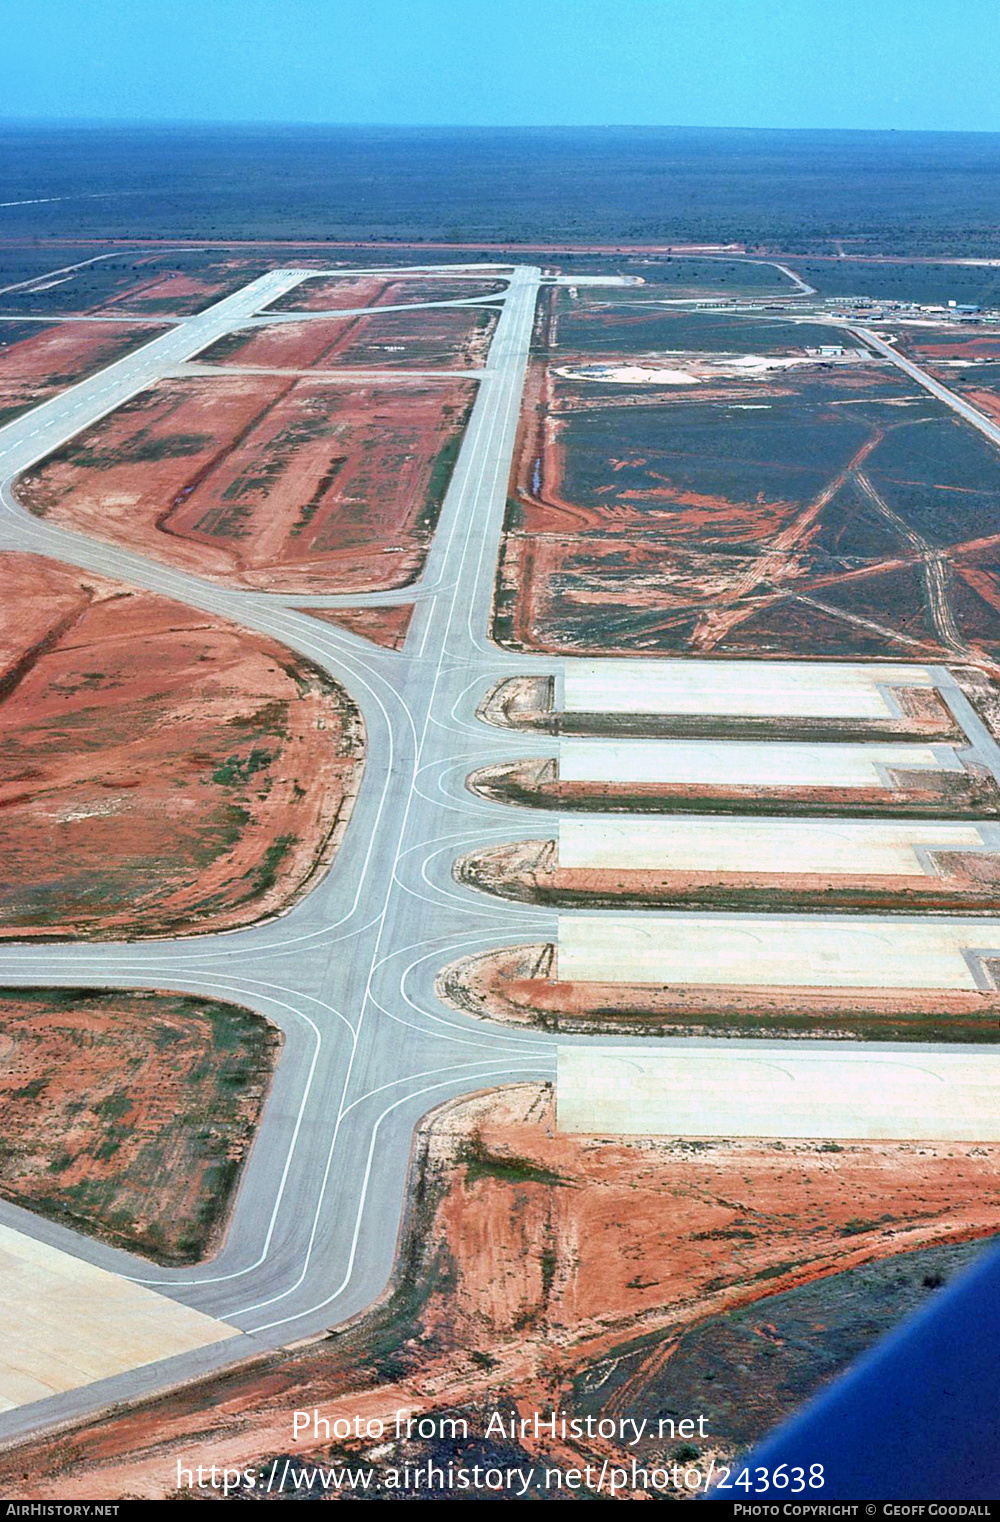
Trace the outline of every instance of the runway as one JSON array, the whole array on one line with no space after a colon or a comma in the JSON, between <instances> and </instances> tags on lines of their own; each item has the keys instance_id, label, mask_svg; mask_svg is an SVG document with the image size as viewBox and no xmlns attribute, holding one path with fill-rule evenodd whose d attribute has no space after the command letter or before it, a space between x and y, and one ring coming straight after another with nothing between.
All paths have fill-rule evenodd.
<instances>
[{"instance_id":1,"label":"runway","mask_svg":"<svg viewBox=\"0 0 1000 1522\"><path fill-rule=\"evenodd\" d=\"M522 1079L555 1079L557 1039L490 1024L440 1004L434 993L434 976L447 962L489 946L558 939L556 913L487 897L452 880L450 861L473 844L516 837L537 821L472 795L461 784L469 770L519 755L549 752L552 739L506 733L475 718L476 704L500 677L558 668L553 658L504 653L488 640L493 582L541 270L518 265L497 304L501 313L423 575L413 586L386 595L310 597L233 590L33 517L18 505L12 483L19 473L156 379L175 370L315 271L275 270L0 430L0 549L27 551L132 583L268 634L313 660L347 688L363 712L369 738L365 774L351 822L330 873L284 917L238 931L175 940L0 946L0 976L6 984L166 988L241 1002L273 1021L285 1034L284 1054L236 1198L226 1242L214 1260L193 1269L165 1270L2 1203L0 1223L130 1278L244 1334L0 1414L2 1440L179 1382L340 1323L368 1307L389 1283L399 1237L414 1128L428 1111L446 1099ZM306 607L415 602L417 606L403 650L392 653L309 617ZM1000 775L1000 753L982 724L974 743Z\"/></svg>"},{"instance_id":2,"label":"runway","mask_svg":"<svg viewBox=\"0 0 1000 1522\"><path fill-rule=\"evenodd\" d=\"M368 733L367 767L351 824L333 868L311 894L282 918L241 931L171 941L2 947L0 964L7 983L174 988L244 1002L278 1024L286 1035L283 1057L237 1196L226 1243L214 1260L194 1270L165 1270L2 1204L0 1222L158 1291L247 1334L5 1413L0 1421L3 1438L148 1391L326 1327L365 1308L384 1288L393 1269L414 1125L443 1099L517 1079L555 1076L552 1044L495 1029L412 995L408 975L428 955L444 962L471 945L523 936L529 919L457 887L429 887L420 868L450 835L470 833L488 811L471 797L460 807L428 784L441 758L503 749L503 738L472 720L472 694L464 716L455 708L478 671L505 659L468 630L485 630L493 564L503 512L539 278L531 268L514 272L423 576L402 598L418 605L404 652L387 652L298 611L280 596L231 590L32 517L19 507L10 484L22 470L291 289L305 272L275 271L0 430L0 548L33 552L139 585L269 634L317 662L346 686L363 710ZM555 922L545 914L531 917L530 934L544 936Z\"/></svg>"}]
</instances>

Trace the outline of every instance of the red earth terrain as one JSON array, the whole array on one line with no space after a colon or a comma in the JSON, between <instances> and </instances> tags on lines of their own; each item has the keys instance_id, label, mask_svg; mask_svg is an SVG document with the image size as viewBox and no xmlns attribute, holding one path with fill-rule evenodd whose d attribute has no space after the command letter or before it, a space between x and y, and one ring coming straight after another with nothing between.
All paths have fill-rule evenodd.
<instances>
[{"instance_id":1,"label":"red earth terrain","mask_svg":"<svg viewBox=\"0 0 1000 1522\"><path fill-rule=\"evenodd\" d=\"M200 362L233 366L299 370L343 368L459 370L483 366L498 313L488 308L442 307L394 310L338 319L278 323L237 330L216 342L198 356Z\"/></svg>"},{"instance_id":2,"label":"red earth terrain","mask_svg":"<svg viewBox=\"0 0 1000 1522\"><path fill-rule=\"evenodd\" d=\"M187 934L244 925L285 910L327 869L346 824L359 785L364 753L363 719L346 693L317 668L266 638L151 594L32 556L4 555L5 598L0 613L0 711L4 773L0 794L8 871L0 899L0 938Z\"/></svg>"},{"instance_id":3,"label":"red earth terrain","mask_svg":"<svg viewBox=\"0 0 1000 1522\"><path fill-rule=\"evenodd\" d=\"M476 768L467 778L467 787L493 801L537 808L639 813L686 812L831 816L899 816L913 814L971 819L1000 816L1000 790L990 772L980 763L966 761L961 771L886 768L889 787L773 786L745 783L736 778L730 783L666 783L561 780L557 759L535 757Z\"/></svg>"},{"instance_id":4,"label":"red earth terrain","mask_svg":"<svg viewBox=\"0 0 1000 1522\"><path fill-rule=\"evenodd\" d=\"M248 283L262 272L260 264L247 265L246 261L232 260L206 260L206 268L190 271L183 269L143 269L143 261L138 261L134 277L113 293L100 300L94 310L109 312L122 309L141 314L186 316L198 313Z\"/></svg>"},{"instance_id":5,"label":"red earth terrain","mask_svg":"<svg viewBox=\"0 0 1000 1522\"><path fill-rule=\"evenodd\" d=\"M0 1194L18 1204L162 1263L194 1262L218 1243L240 1167L252 1143L281 1041L279 1032L254 1013L230 1004L181 994L50 988L0 989L0 1099L5 1117L0 1153Z\"/></svg>"},{"instance_id":6,"label":"red earth terrain","mask_svg":"<svg viewBox=\"0 0 1000 1522\"><path fill-rule=\"evenodd\" d=\"M57 392L106 366L166 331L154 325L132 326L124 316L121 322L63 322L52 324L33 319L0 325L0 425L22 412L41 403Z\"/></svg>"},{"instance_id":7,"label":"red earth terrain","mask_svg":"<svg viewBox=\"0 0 1000 1522\"><path fill-rule=\"evenodd\" d=\"M267 590L364 591L404 585L419 573L453 466L473 397L473 385L452 380L342 386L266 376L221 374L217 377L163 380L88 429L20 478L17 493L30 510L55 522L131 548L226 584Z\"/></svg>"},{"instance_id":8,"label":"red earth terrain","mask_svg":"<svg viewBox=\"0 0 1000 1522\"><path fill-rule=\"evenodd\" d=\"M896 337L899 347L912 359L928 368L932 374L995 422L1000 422L1000 328L989 331L952 326L946 329L934 330L905 328L898 331Z\"/></svg>"},{"instance_id":9,"label":"red earth terrain","mask_svg":"<svg viewBox=\"0 0 1000 1522\"><path fill-rule=\"evenodd\" d=\"M265 310L272 311L320 311L452 300L466 300L494 296L506 288L507 282L503 280L441 276L411 277L405 275L360 274L309 278L281 296Z\"/></svg>"},{"instance_id":10,"label":"red earth terrain","mask_svg":"<svg viewBox=\"0 0 1000 1522\"><path fill-rule=\"evenodd\" d=\"M833 741L933 739L964 744L966 737L936 689L890 684L897 712L878 717L758 716L747 714L632 713L557 709L554 678L544 676L505 677L488 691L477 707L477 718L499 727L563 735L660 736L678 738L722 738ZM993 690L984 680L969 690L970 699L984 713L987 695Z\"/></svg>"},{"instance_id":11,"label":"red earth terrain","mask_svg":"<svg viewBox=\"0 0 1000 1522\"><path fill-rule=\"evenodd\" d=\"M551 942L493 949L464 958L443 969L438 979L438 997L466 1012L495 1021L554 1032L605 1035L759 1037L995 1043L1000 1040L1000 997L994 988L969 992L928 989L894 990L743 985L604 983L559 979L557 947ZM995 959L988 963L991 978L998 972Z\"/></svg>"},{"instance_id":12,"label":"red earth terrain","mask_svg":"<svg viewBox=\"0 0 1000 1522\"><path fill-rule=\"evenodd\" d=\"M667 654L953 659L996 672L1000 653L1000 543L992 507L1000 482L994 451L897 373L841 344L839 357L824 358L818 349L767 350L767 327L693 314L602 308L593 318L552 298L540 308L497 579L493 634L504 646L566 654ZM561 325L573 319L593 348L561 350ZM645 353L636 350L656 337L684 347ZM712 323L731 323L721 338L712 336Z\"/></svg>"},{"instance_id":13,"label":"red earth terrain","mask_svg":"<svg viewBox=\"0 0 1000 1522\"><path fill-rule=\"evenodd\" d=\"M384 648L398 650L403 647L414 610L414 604L395 604L382 607L365 607L309 610L314 617L333 625L341 627Z\"/></svg>"},{"instance_id":14,"label":"red earth terrain","mask_svg":"<svg viewBox=\"0 0 1000 1522\"><path fill-rule=\"evenodd\" d=\"M926 875L836 874L797 872L746 872L565 867L560 865L557 840L525 840L486 846L458 858L452 870L458 881L509 899L567 907L644 908L727 908L783 913L802 909L923 910L952 913L995 912L1000 906L1000 855L985 852L929 851L930 870Z\"/></svg>"},{"instance_id":15,"label":"red earth terrain","mask_svg":"<svg viewBox=\"0 0 1000 1522\"><path fill-rule=\"evenodd\" d=\"M773 1297L912 1250L966 1242L995 1232L1000 1198L996 1145L745 1140L698 1142L660 1137L567 1136L557 1132L550 1086L532 1083L456 1102L430 1116L417 1138L411 1202L393 1294L331 1339L253 1360L240 1369L7 1451L0 1460L4 1493L39 1500L176 1494L178 1467L269 1465L273 1456L303 1454L326 1463L343 1451L291 1433L293 1409L394 1424L395 1413L490 1406L523 1413L573 1407L589 1370L599 1387L623 1350L644 1338L658 1367L670 1358L679 1337L723 1313L759 1303L764 1323ZM352 1462L403 1460L400 1444L387 1451L362 1441L348 1445ZM565 1463L581 1461L578 1446L527 1441L528 1452ZM729 1381L724 1349L714 1350L720 1395ZM601 1440L587 1440L590 1459L617 1451ZM709 1441L701 1443L702 1463L721 1450Z\"/></svg>"}]
</instances>

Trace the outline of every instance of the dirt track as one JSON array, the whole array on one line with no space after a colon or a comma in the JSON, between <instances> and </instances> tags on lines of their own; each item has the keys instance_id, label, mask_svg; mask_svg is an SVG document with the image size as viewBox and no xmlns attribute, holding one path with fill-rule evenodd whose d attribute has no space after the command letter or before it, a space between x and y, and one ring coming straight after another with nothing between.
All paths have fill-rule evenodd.
<instances>
[{"instance_id":1,"label":"dirt track","mask_svg":"<svg viewBox=\"0 0 1000 1522\"><path fill-rule=\"evenodd\" d=\"M634 313L635 303L569 301L551 291L536 326L536 360L529 375L514 480L497 578L493 636L507 648L562 654L721 654L754 656L888 656L961 661L991 669L1000 645L992 561L979 542L992 520L995 461L984 456L962 516L938 522L931 509L936 496L951 500L954 471L944 434L936 452L915 446L911 465L900 471L903 431L918 424L948 431L911 393L909 383L846 349L826 363L817 350L770 357L749 353L761 335L749 321L745 338L735 326L729 341L740 353L701 355L690 313ZM740 372L753 362L801 367ZM616 365L629 384L610 383Z\"/></svg>"}]
</instances>

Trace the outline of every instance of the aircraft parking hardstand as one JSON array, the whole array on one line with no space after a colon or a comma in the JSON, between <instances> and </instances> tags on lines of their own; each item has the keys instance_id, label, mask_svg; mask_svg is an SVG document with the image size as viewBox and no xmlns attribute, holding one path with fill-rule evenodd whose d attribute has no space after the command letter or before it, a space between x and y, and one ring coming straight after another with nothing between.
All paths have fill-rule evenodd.
<instances>
[{"instance_id":1,"label":"aircraft parking hardstand","mask_svg":"<svg viewBox=\"0 0 1000 1522\"><path fill-rule=\"evenodd\" d=\"M793 633L736 660L744 598L763 629L805 564L805 545L837 490L867 491L860 434L823 479L800 481L801 503L775 510L772 542L721 567L693 539L734 509L718 484L686 483L674 568L702 610L673 645L629 607L606 642L615 660L591 656L624 547L601 536L592 480L574 474L573 433L607 410L608 377L574 371L570 400L535 373L546 314L563 311L578 353L615 323L599 304L635 287L608 259L608 272L576 287L538 265L483 262L411 269L272 269L0 427L0 548L122 585L251 634L292 683L316 669L360 711L338 771L350 818L322 819L328 848L311 866L301 838L273 855L251 923L128 926L113 939L1 941L3 989L151 990L245 1006L282 1032L283 1047L217 1252L196 1263L162 1267L56 1217L1 1203L0 1435L9 1439L184 1382L343 1324L377 1302L393 1278L417 1125L443 1102L523 1083L555 1085L557 1131L582 1134L995 1143L999 1071L994 1051L1000 939L1000 751L979 696L997 653L915 529L904 552L865 548L886 579L911 572L935 588L930 628L895 627L856 591L864 576L816 569L795 617L842 618L850 660L795 659ZM864 328L853 329L863 359L813 377L828 404L847 402L859 368L871 409L900 399L897 372L977 438L994 436L960 396ZM151 499L105 511L91 474L127 434L127 469L170 484L169 525ZM632 372L621 460L634 512L645 464L632 446L660 370ZM61 1304L74 1308L74 1339L25 1368L15 1327L50 1325ZM372 450L399 494L371 535ZM723 400L728 417L777 372L741 367ZM244 786L273 759L217 759L217 787ZM197 428L199 409L230 406L221 440ZM546 514L575 516L573 552L561 548ZM795 387L816 363L812 331L798 345ZM279 466L287 515L278 525L267 510ZM510 506L511 481L532 499L528 529ZM230 455L257 429L265 440L249 465ZM688 393L734 379L710 367ZM694 351L697 313L674 314ZM800 306L816 294L799 279L785 294ZM294 857L300 876L282 901L282 874ZM105 1343L109 1317L122 1330L112 1358ZM879 477L880 523L893 518Z\"/></svg>"}]
</instances>

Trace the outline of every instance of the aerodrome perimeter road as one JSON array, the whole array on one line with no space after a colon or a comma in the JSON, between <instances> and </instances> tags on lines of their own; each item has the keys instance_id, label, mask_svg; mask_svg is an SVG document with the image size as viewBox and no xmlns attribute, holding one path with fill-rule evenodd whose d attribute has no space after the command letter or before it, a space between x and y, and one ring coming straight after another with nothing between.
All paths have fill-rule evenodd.
<instances>
[{"instance_id":1,"label":"aerodrome perimeter road","mask_svg":"<svg viewBox=\"0 0 1000 1522\"><path fill-rule=\"evenodd\" d=\"M1000 427L983 413L940 382L869 328L842 324L849 331L883 357L888 359L922 387L986 437L993 445L1000 446Z\"/></svg>"},{"instance_id":2,"label":"aerodrome perimeter road","mask_svg":"<svg viewBox=\"0 0 1000 1522\"><path fill-rule=\"evenodd\" d=\"M369 749L362 788L340 852L327 876L287 916L243 931L175 941L0 947L0 982L166 988L235 1000L263 1013L286 1033L282 1061L239 1190L226 1243L216 1258L198 1269L164 1271L5 1204L0 1220L240 1327L246 1335L21 1408L0 1417L2 1439L168 1385L336 1324L368 1307L389 1281L399 1232L414 1127L427 1111L448 1098L519 1079L553 1076L555 1041L462 1015L436 1001L433 976L445 963L486 946L553 939L555 915L479 894L452 881L453 857L478 843L551 834L552 818L490 804L469 794L463 779L474 766L551 750L551 739L495 730L475 719L475 705L492 681L515 672L552 672L558 661L502 653L486 641L493 579L540 272L518 267L513 274L424 574L416 587L380 598L292 597L231 590L34 518L18 506L11 483L18 473L158 377L168 373L312 272L277 270L0 430L0 548L33 551L87 570L111 575L265 632L315 661L346 686L364 711ZM402 601L418 604L403 652L386 652L308 616L306 605Z\"/></svg>"}]
</instances>

